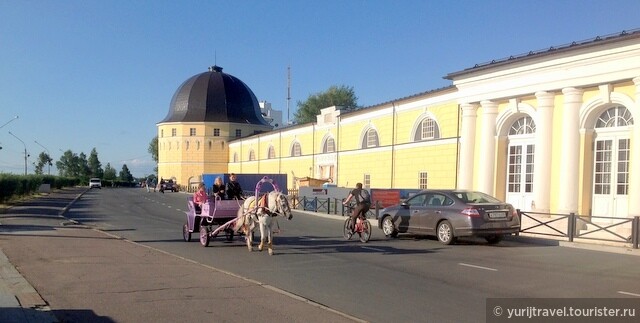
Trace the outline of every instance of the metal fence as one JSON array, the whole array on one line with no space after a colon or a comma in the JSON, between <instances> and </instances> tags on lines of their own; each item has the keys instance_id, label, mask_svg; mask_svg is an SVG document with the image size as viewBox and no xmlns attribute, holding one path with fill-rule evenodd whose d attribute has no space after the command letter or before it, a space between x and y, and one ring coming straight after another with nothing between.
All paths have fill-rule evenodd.
<instances>
[{"instance_id":1,"label":"metal fence","mask_svg":"<svg viewBox=\"0 0 640 323\"><path fill-rule=\"evenodd\" d=\"M581 216L574 213L566 214L558 214L531 212L524 212L517 209L520 220L522 226L520 232L558 237L567 238L569 242L573 242L575 238L602 241L627 243L631 244L634 249L638 249L640 242L640 216L629 218L603 217L593 216Z\"/></svg>"},{"instance_id":2,"label":"metal fence","mask_svg":"<svg viewBox=\"0 0 640 323\"><path fill-rule=\"evenodd\" d=\"M324 198L312 197L289 195L289 201L292 208L297 210L310 211L321 213L339 215L343 216L350 215L351 211L355 205L355 203L351 202L346 206L342 204L345 199L331 198ZM366 214L367 218L377 218L379 211L381 208L379 201L375 201L370 209Z\"/></svg>"}]
</instances>

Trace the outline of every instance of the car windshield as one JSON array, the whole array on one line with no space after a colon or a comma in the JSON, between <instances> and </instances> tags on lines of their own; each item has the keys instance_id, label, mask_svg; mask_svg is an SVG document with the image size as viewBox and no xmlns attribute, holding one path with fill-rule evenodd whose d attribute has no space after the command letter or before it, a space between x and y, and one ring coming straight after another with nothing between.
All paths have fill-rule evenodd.
<instances>
[{"instance_id":1,"label":"car windshield","mask_svg":"<svg viewBox=\"0 0 640 323\"><path fill-rule=\"evenodd\" d=\"M491 196L484 193L471 191L466 191L464 192L453 192L453 194L465 203L502 203L501 201Z\"/></svg>"}]
</instances>

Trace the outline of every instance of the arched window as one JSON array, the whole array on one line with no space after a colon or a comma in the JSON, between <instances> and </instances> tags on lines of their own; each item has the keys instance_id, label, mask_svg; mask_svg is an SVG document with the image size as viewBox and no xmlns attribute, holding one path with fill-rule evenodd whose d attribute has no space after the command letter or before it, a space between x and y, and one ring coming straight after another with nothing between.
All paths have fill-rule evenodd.
<instances>
[{"instance_id":1,"label":"arched window","mask_svg":"<svg viewBox=\"0 0 640 323\"><path fill-rule=\"evenodd\" d=\"M301 156L301 147L299 143L297 142L295 142L292 147L291 152L291 156L294 157Z\"/></svg>"},{"instance_id":2,"label":"arched window","mask_svg":"<svg viewBox=\"0 0 640 323\"><path fill-rule=\"evenodd\" d=\"M633 125L633 118L630 112L626 107L622 106L618 106L616 107L610 108L601 114L598 119L595 126L597 128L622 127L626 126Z\"/></svg>"},{"instance_id":3,"label":"arched window","mask_svg":"<svg viewBox=\"0 0 640 323\"><path fill-rule=\"evenodd\" d=\"M275 155L275 150L273 146L269 146L267 154L268 157L266 158L270 159L274 159L276 158Z\"/></svg>"},{"instance_id":4,"label":"arched window","mask_svg":"<svg viewBox=\"0 0 640 323\"><path fill-rule=\"evenodd\" d=\"M532 134L536 132L536 126L533 120L530 116L525 116L515 121L512 125L509 131L509 135L513 135Z\"/></svg>"},{"instance_id":5,"label":"arched window","mask_svg":"<svg viewBox=\"0 0 640 323\"><path fill-rule=\"evenodd\" d=\"M379 146L379 140L377 131L374 129L368 129L363 139L363 141L361 147L364 148L370 148Z\"/></svg>"},{"instance_id":6,"label":"arched window","mask_svg":"<svg viewBox=\"0 0 640 323\"><path fill-rule=\"evenodd\" d=\"M414 141L430 140L439 138L439 129L437 124L435 120L429 117L425 117L420 123L416 129L414 136Z\"/></svg>"},{"instance_id":7,"label":"arched window","mask_svg":"<svg viewBox=\"0 0 640 323\"><path fill-rule=\"evenodd\" d=\"M234 153L233 157L233 161L234 163L238 162L238 154L236 153Z\"/></svg>"},{"instance_id":8,"label":"arched window","mask_svg":"<svg viewBox=\"0 0 640 323\"><path fill-rule=\"evenodd\" d=\"M323 146L323 153L331 153L335 152L335 142L333 138L328 138L325 142Z\"/></svg>"},{"instance_id":9,"label":"arched window","mask_svg":"<svg viewBox=\"0 0 640 323\"><path fill-rule=\"evenodd\" d=\"M254 161L256 158L255 153L253 149L252 148L249 152L249 161Z\"/></svg>"}]
</instances>

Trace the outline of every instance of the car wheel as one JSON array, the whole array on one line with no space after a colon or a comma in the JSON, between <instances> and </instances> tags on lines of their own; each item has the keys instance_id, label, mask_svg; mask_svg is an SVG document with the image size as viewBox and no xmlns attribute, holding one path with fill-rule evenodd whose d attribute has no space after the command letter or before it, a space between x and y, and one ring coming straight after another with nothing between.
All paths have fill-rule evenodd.
<instances>
[{"instance_id":1,"label":"car wheel","mask_svg":"<svg viewBox=\"0 0 640 323\"><path fill-rule=\"evenodd\" d=\"M186 222L183 226L183 238L185 242L190 242L191 240L191 233L189 231L189 227L187 223Z\"/></svg>"},{"instance_id":2,"label":"car wheel","mask_svg":"<svg viewBox=\"0 0 640 323\"><path fill-rule=\"evenodd\" d=\"M454 234L453 233L453 229L449 221L445 220L438 224L437 229L436 231L438 240L443 244L448 245L452 244L455 240Z\"/></svg>"},{"instance_id":3,"label":"car wheel","mask_svg":"<svg viewBox=\"0 0 640 323\"><path fill-rule=\"evenodd\" d=\"M501 235L492 235L484 237L489 244L496 244L500 242L503 238L503 236Z\"/></svg>"},{"instance_id":4,"label":"car wheel","mask_svg":"<svg viewBox=\"0 0 640 323\"><path fill-rule=\"evenodd\" d=\"M382 230L384 234L387 238L391 237L393 238L397 237L398 233L393 223L391 216L385 216L387 217L383 218L382 225Z\"/></svg>"}]
</instances>

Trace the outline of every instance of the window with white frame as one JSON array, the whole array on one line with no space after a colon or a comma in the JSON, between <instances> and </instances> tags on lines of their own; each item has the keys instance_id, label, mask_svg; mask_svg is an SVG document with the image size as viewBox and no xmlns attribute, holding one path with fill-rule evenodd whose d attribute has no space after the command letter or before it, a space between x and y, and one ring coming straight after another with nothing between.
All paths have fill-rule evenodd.
<instances>
[{"instance_id":1,"label":"window with white frame","mask_svg":"<svg viewBox=\"0 0 640 323\"><path fill-rule=\"evenodd\" d=\"M427 189L428 180L428 176L427 172L419 172L419 188L422 189Z\"/></svg>"},{"instance_id":2,"label":"window with white frame","mask_svg":"<svg viewBox=\"0 0 640 323\"><path fill-rule=\"evenodd\" d=\"M366 133L362 144L362 148L370 148L379 146L379 140L377 131L374 129L368 129Z\"/></svg>"},{"instance_id":3,"label":"window with white frame","mask_svg":"<svg viewBox=\"0 0 640 323\"><path fill-rule=\"evenodd\" d=\"M301 156L301 146L299 142L295 142L292 147L291 152L291 156L294 157Z\"/></svg>"},{"instance_id":4,"label":"window with white frame","mask_svg":"<svg viewBox=\"0 0 640 323\"><path fill-rule=\"evenodd\" d=\"M252 148L249 152L249 161L255 161L256 158L255 153L253 149Z\"/></svg>"},{"instance_id":5,"label":"window with white frame","mask_svg":"<svg viewBox=\"0 0 640 323\"><path fill-rule=\"evenodd\" d=\"M214 128L213 131L213 136L220 136L220 129L218 128Z\"/></svg>"},{"instance_id":6,"label":"window with white frame","mask_svg":"<svg viewBox=\"0 0 640 323\"><path fill-rule=\"evenodd\" d=\"M370 179L370 174L364 174L363 183L363 188L370 188L371 178Z\"/></svg>"},{"instance_id":7,"label":"window with white frame","mask_svg":"<svg viewBox=\"0 0 640 323\"><path fill-rule=\"evenodd\" d=\"M275 148L273 146L269 146L268 151L268 155L267 153L268 157L266 158L270 159L274 159L276 158L275 153Z\"/></svg>"},{"instance_id":8,"label":"window with white frame","mask_svg":"<svg viewBox=\"0 0 640 323\"><path fill-rule=\"evenodd\" d=\"M241 137L241 129L236 129L235 133L235 137L237 138Z\"/></svg>"},{"instance_id":9,"label":"window with white frame","mask_svg":"<svg viewBox=\"0 0 640 323\"><path fill-rule=\"evenodd\" d=\"M414 136L414 141L418 141L427 140L437 139L440 137L439 133L439 129L437 124L435 120L429 117L425 117L420 123L416 129Z\"/></svg>"},{"instance_id":10,"label":"window with white frame","mask_svg":"<svg viewBox=\"0 0 640 323\"><path fill-rule=\"evenodd\" d=\"M324 146L323 147L323 153L331 153L335 152L335 142L333 138L328 138L325 142Z\"/></svg>"},{"instance_id":11,"label":"window with white frame","mask_svg":"<svg viewBox=\"0 0 640 323\"><path fill-rule=\"evenodd\" d=\"M196 136L196 128L190 128L190 136Z\"/></svg>"},{"instance_id":12,"label":"window with white frame","mask_svg":"<svg viewBox=\"0 0 640 323\"><path fill-rule=\"evenodd\" d=\"M177 130L176 128L172 128L171 132L171 136L173 137L177 136Z\"/></svg>"}]
</instances>

